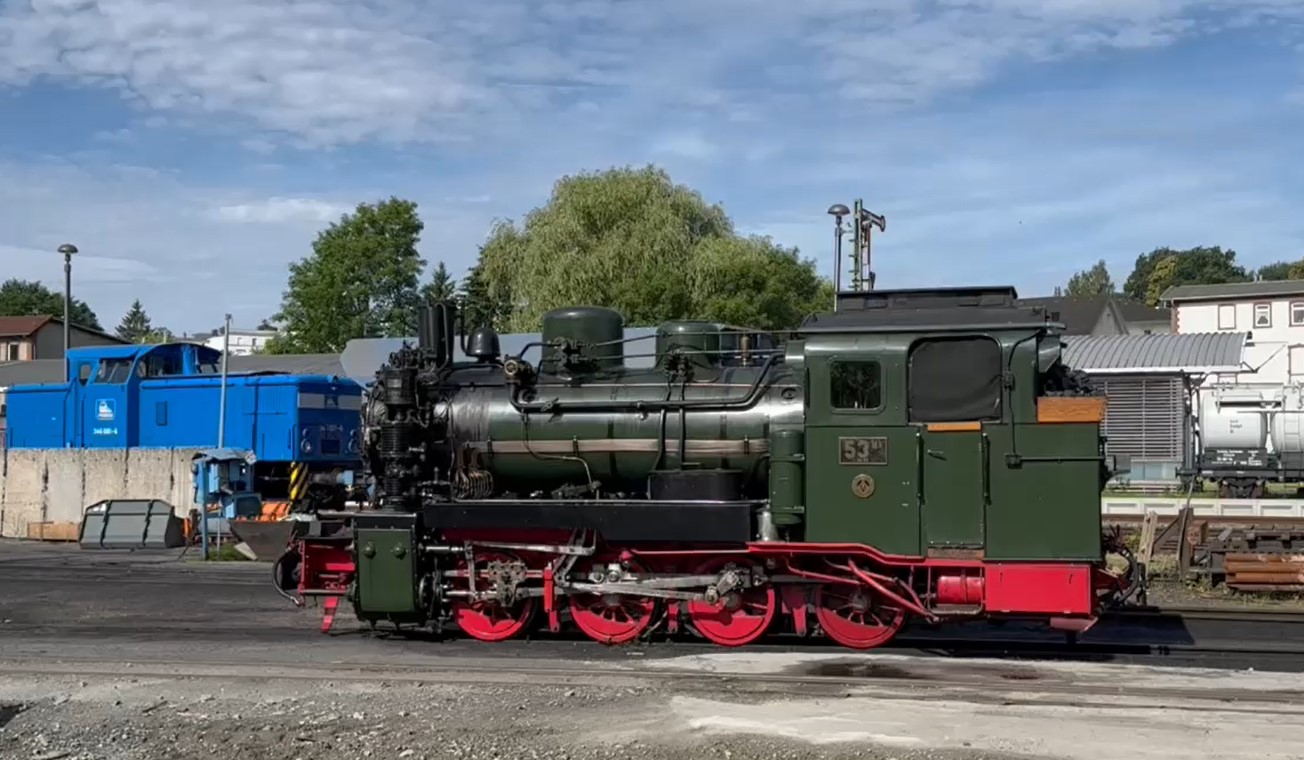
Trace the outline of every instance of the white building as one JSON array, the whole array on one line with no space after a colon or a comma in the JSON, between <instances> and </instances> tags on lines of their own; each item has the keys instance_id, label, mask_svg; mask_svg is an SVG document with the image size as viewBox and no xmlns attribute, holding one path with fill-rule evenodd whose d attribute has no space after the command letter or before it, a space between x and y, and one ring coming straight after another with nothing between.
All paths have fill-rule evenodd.
<instances>
[{"instance_id":1,"label":"white building","mask_svg":"<svg viewBox=\"0 0 1304 760\"><path fill-rule=\"evenodd\" d=\"M230 332L229 352L234 355L250 355L263 349L269 340L277 334L275 330L241 329L233 328ZM224 346L224 329L218 328L211 336L204 340L203 344L221 352Z\"/></svg>"},{"instance_id":2,"label":"white building","mask_svg":"<svg viewBox=\"0 0 1304 760\"><path fill-rule=\"evenodd\" d=\"M1245 384L1278 386L1285 383L1304 381L1304 280L1288 280L1206 285L1186 285L1169 288L1160 298L1172 306L1175 331L1179 333L1250 333L1244 356L1245 372L1236 380Z\"/></svg>"}]
</instances>

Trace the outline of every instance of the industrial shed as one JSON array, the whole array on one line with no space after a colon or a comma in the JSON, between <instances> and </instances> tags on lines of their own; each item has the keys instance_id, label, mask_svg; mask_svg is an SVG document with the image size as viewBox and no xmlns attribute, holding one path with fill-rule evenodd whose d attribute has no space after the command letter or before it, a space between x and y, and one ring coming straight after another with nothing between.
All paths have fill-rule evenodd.
<instances>
[{"instance_id":1,"label":"industrial shed","mask_svg":"<svg viewBox=\"0 0 1304 760\"><path fill-rule=\"evenodd\" d=\"M1243 357L1249 333L1209 333L1092 336L1066 337L1066 363L1090 375L1107 398L1105 429L1107 454L1116 457L1118 467L1124 471L1117 480L1133 485L1170 485L1179 481L1178 471L1191 460L1191 392L1208 374L1244 372Z\"/></svg>"}]
</instances>

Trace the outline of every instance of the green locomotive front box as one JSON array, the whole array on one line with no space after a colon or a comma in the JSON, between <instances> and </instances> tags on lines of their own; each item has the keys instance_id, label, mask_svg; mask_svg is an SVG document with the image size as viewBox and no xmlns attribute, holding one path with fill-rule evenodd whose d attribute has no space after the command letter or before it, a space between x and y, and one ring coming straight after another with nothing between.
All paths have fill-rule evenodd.
<instances>
[{"instance_id":1,"label":"green locomotive front box","mask_svg":"<svg viewBox=\"0 0 1304 760\"><path fill-rule=\"evenodd\" d=\"M413 530L409 528L359 528L356 534L357 558L357 607L360 616L368 618L382 618L400 621L421 617L416 597L416 562Z\"/></svg>"}]
</instances>

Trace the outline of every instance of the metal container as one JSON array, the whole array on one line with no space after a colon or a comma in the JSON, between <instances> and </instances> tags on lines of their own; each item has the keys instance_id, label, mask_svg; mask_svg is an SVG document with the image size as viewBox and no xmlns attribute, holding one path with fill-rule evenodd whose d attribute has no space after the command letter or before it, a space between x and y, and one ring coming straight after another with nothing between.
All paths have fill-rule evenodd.
<instances>
[{"instance_id":1,"label":"metal container","mask_svg":"<svg viewBox=\"0 0 1304 760\"><path fill-rule=\"evenodd\" d=\"M1264 406L1265 400L1261 391L1253 389L1220 389L1200 394L1201 439L1204 449L1259 450L1266 448L1268 440L1268 426L1265 416L1260 413Z\"/></svg>"},{"instance_id":2,"label":"metal container","mask_svg":"<svg viewBox=\"0 0 1304 760\"><path fill-rule=\"evenodd\" d=\"M541 371L547 375L565 371L574 374L585 374L589 372L609 372L619 370L624 365L624 320L620 313L603 307L578 306L555 309L543 315L541 340L545 343L542 353ZM572 346L583 346L584 366L573 363L576 355L566 355L561 343L568 343Z\"/></svg>"}]
</instances>

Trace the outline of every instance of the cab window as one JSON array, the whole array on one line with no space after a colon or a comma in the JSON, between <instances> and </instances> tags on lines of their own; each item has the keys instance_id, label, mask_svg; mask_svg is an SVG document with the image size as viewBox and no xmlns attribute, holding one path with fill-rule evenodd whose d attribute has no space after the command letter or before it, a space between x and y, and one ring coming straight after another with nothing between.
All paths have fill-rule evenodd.
<instances>
[{"instance_id":1,"label":"cab window","mask_svg":"<svg viewBox=\"0 0 1304 760\"><path fill-rule=\"evenodd\" d=\"M854 409L865 410L878 409L881 405L881 371L879 363L875 361L862 361L830 360L829 365L831 406L836 409Z\"/></svg>"},{"instance_id":2,"label":"cab window","mask_svg":"<svg viewBox=\"0 0 1304 760\"><path fill-rule=\"evenodd\" d=\"M1002 352L999 344L991 338L979 336L921 339L912 348L908 357L908 408L910 421L927 422L999 420L1001 416L1002 392Z\"/></svg>"}]
</instances>

